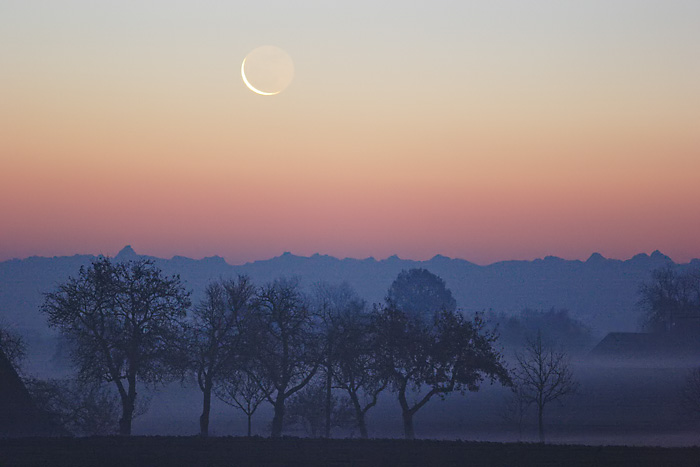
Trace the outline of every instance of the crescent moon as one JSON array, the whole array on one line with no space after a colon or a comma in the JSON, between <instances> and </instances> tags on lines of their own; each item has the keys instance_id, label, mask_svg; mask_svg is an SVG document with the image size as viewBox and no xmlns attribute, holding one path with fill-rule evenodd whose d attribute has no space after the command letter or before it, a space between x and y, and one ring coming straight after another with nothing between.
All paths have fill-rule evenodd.
<instances>
[{"instance_id":1,"label":"crescent moon","mask_svg":"<svg viewBox=\"0 0 700 467\"><path fill-rule=\"evenodd\" d=\"M260 95L266 96L270 96L275 95L280 93L282 91L272 92L267 92L261 91L255 88L247 79L245 73L245 63L248 57L245 57L242 63L241 70L241 75L244 82L247 87L252 91Z\"/></svg>"}]
</instances>

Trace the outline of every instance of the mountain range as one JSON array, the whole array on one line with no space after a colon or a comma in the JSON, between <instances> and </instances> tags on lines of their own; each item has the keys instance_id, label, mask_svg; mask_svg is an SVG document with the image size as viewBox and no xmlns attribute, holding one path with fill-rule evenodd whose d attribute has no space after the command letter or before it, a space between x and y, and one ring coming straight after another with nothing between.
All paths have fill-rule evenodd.
<instances>
[{"instance_id":1,"label":"mountain range","mask_svg":"<svg viewBox=\"0 0 700 467\"><path fill-rule=\"evenodd\" d=\"M299 276L303 287L319 281L348 282L369 304L382 301L390 284L403 269L425 268L443 278L457 301L458 307L466 312L490 310L514 314L526 308L536 309L567 308L570 314L590 327L599 336L611 331L631 331L637 329L641 314L637 305L639 285L649 280L652 270L666 266L681 268L700 267L700 259L679 265L657 250L650 255L642 253L627 260L608 259L595 252L586 261L567 260L552 256L530 261L505 261L483 266L466 261L438 255L427 261L414 261L392 256L383 260L339 258L317 254L307 257L285 253L274 258L231 266L223 258L216 256L197 260L179 256L167 259L139 255L128 245L114 257L119 261L150 257L167 274L179 274L197 302L206 284L212 280L246 274L259 285L282 276ZM60 257L31 257L0 262L0 323L21 333L29 344L30 357L33 353L44 353L44 360L49 349L40 349L43 337L52 335L39 308L43 300L43 293L50 291L96 258L90 254Z\"/></svg>"}]
</instances>

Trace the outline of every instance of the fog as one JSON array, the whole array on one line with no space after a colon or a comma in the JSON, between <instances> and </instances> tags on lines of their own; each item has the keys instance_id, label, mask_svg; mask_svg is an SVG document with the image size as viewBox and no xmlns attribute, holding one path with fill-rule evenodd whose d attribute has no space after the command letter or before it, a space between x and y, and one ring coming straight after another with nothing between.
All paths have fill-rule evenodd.
<instances>
[{"instance_id":1,"label":"fog","mask_svg":"<svg viewBox=\"0 0 700 467\"><path fill-rule=\"evenodd\" d=\"M543 416L547 442L601 445L638 445L685 446L700 444L700 412L690 409L683 393L692 371L700 366L700 348L690 334L609 333L618 329L590 325L592 318L578 316L569 309L580 309L574 302L542 309L523 307L519 312L494 309L479 313L467 311L462 299L458 313L470 319L478 315L485 320L485 330L497 333L494 347L503 357L504 366L512 371L519 364L516 358L538 332L565 356L577 387L575 392L547 405ZM537 412L531 404L518 417L508 405L513 391L497 383L491 384L487 378L477 391L456 391L446 394L443 400L437 395L414 414L415 437L429 439L537 442L538 438ZM200 429L199 418L202 411L202 394L193 375L161 385L137 385L138 401L148 402L145 413L137 415L133 423L133 435L197 435ZM76 373L68 341L55 329L48 328L40 315L13 320L11 314L5 314L3 325L23 337L28 353L21 366L21 376L30 379L73 378ZM404 438L403 416L393 384L380 394L377 405L367 412L367 426L370 438ZM212 397L209 434L213 436L245 436L248 420L242 412ZM252 431L254 435L269 436L274 410L266 401L253 416ZM25 303L38 304L43 292L51 289L45 281L32 287L24 280ZM186 285L198 285L192 289L195 304L202 299L207 280L202 276ZM360 437L357 429L348 426L331 430L332 437ZM283 435L310 436L309 432L299 425L286 424ZM416 401L430 389L423 385L422 391L409 393L409 402ZM311 294L311 282L306 280L303 293ZM15 290L13 302L24 302ZM641 311L637 310L636 321L640 321ZM343 392L336 389L333 394L342 396Z\"/></svg>"},{"instance_id":2,"label":"fog","mask_svg":"<svg viewBox=\"0 0 700 467\"><path fill-rule=\"evenodd\" d=\"M693 361L677 361L674 366L659 367L649 362L603 362L582 358L573 364L574 375L581 385L578 394L548 408L546 415L547 442L565 444L683 446L700 444L700 419L686 412L680 401L680 393ZM506 442L537 442L536 412L529 410L521 427L504 419L505 401L510 389L486 384L479 392L463 394L450 394L444 401L434 398L415 416L416 436L420 438ZM134 433L146 435L193 435L198 433L202 399L201 393L191 381L188 387L175 382L149 395L152 399L147 413L134 421ZM401 412L395 394L383 393L377 406L367 414L370 437L402 438ZM215 436L245 436L246 420L242 413L217 400L213 402L210 433ZM264 404L254 416L253 431L255 435L268 436L272 411L269 404ZM333 430L333 437L358 437L356 430ZM309 436L304 430L285 430L287 436Z\"/></svg>"}]
</instances>

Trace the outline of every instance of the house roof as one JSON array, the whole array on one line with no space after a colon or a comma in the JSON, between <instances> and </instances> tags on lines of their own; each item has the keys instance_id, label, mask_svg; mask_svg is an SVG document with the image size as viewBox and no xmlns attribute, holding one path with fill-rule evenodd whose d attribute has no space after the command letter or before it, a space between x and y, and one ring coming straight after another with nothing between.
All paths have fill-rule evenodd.
<instances>
[{"instance_id":1,"label":"house roof","mask_svg":"<svg viewBox=\"0 0 700 467\"><path fill-rule=\"evenodd\" d=\"M17 372L0 347L0 437L43 436L62 433L58 428L50 420L48 415L39 410Z\"/></svg>"},{"instance_id":2,"label":"house roof","mask_svg":"<svg viewBox=\"0 0 700 467\"><path fill-rule=\"evenodd\" d=\"M602 357L637 358L677 357L681 358L700 354L700 336L694 336L686 334L670 333L634 333L614 332L607 335L591 350L590 355Z\"/></svg>"}]
</instances>

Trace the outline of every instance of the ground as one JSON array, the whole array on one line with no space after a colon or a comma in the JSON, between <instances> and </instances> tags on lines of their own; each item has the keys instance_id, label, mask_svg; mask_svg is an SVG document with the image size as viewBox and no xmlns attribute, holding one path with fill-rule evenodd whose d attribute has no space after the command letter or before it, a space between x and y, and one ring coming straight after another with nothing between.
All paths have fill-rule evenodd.
<instances>
[{"instance_id":1,"label":"ground","mask_svg":"<svg viewBox=\"0 0 700 467\"><path fill-rule=\"evenodd\" d=\"M700 463L700 447L678 448L602 446L546 445L522 443L486 443L451 441L410 441L383 439L377 440L285 438L280 439L231 437L202 439L198 437L95 437L91 438L32 438L0 440L0 466L64 466L69 467L98 466L205 466L209 467L228 466L427 466L435 465L446 466L494 467L504 466L596 466L635 467L652 466L697 467Z\"/></svg>"}]
</instances>

